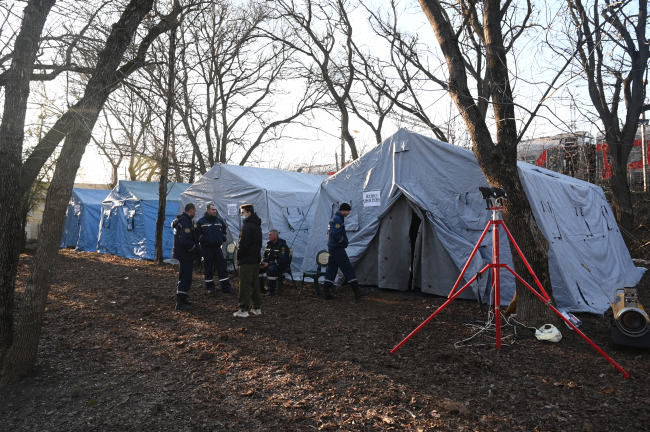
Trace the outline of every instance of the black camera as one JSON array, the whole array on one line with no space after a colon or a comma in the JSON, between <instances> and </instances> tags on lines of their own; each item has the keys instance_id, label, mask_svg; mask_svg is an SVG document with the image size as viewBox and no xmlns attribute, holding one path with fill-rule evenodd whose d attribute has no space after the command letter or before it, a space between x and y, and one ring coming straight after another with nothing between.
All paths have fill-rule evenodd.
<instances>
[{"instance_id":1,"label":"black camera","mask_svg":"<svg viewBox=\"0 0 650 432\"><path fill-rule=\"evenodd\" d=\"M482 193L483 199L499 198L504 197L502 198L507 198L507 195L505 190L500 188L492 187L479 187L479 191Z\"/></svg>"},{"instance_id":2,"label":"black camera","mask_svg":"<svg viewBox=\"0 0 650 432\"><path fill-rule=\"evenodd\" d=\"M486 201L487 207L488 209L496 204L496 202L492 202L502 198L508 198L505 190L500 188L492 187L479 187L479 191L481 192L482 196Z\"/></svg>"}]
</instances>

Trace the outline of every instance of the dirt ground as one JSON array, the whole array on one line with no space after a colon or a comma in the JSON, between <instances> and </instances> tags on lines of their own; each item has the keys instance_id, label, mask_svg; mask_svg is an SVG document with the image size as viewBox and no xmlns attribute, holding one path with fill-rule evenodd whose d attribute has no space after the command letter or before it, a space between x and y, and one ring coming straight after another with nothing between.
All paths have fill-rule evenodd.
<instances>
[{"instance_id":1,"label":"dirt ground","mask_svg":"<svg viewBox=\"0 0 650 432\"><path fill-rule=\"evenodd\" d=\"M342 288L336 301L327 302L313 297L311 285L300 294L289 283L281 296L263 298L263 315L235 319L236 297L224 295L207 297L197 274L192 290L195 312L185 313L174 311L175 266L156 267L147 262L62 250L49 300L39 350L39 365L33 375L0 390L0 429L4 431L153 430L298 430L611 431L634 431L650 429L650 351L634 349L612 350L606 319L582 314L583 330L631 374L629 381L567 327L560 328L564 337L560 343L536 342L530 330L519 327L516 342L499 350L481 345L456 349L454 343L474 333L464 324L486 319L475 302L457 301L403 347L394 357L388 351L444 301L440 298L377 291L355 303L349 288ZM18 303L22 296L32 256L20 256ZM650 307L648 276L641 284L642 300Z\"/></svg>"}]
</instances>

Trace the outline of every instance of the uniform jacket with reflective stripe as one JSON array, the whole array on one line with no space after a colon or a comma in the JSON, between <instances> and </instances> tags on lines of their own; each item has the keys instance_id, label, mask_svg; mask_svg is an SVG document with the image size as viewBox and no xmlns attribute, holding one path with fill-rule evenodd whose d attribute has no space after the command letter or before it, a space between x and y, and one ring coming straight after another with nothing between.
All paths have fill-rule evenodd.
<instances>
[{"instance_id":1,"label":"uniform jacket with reflective stripe","mask_svg":"<svg viewBox=\"0 0 650 432\"><path fill-rule=\"evenodd\" d=\"M288 246L285 240L278 238L275 244L270 241L266 243L266 248L263 259L263 262L268 263L271 265L288 266L290 263L290 251Z\"/></svg>"},{"instance_id":2,"label":"uniform jacket with reflective stripe","mask_svg":"<svg viewBox=\"0 0 650 432\"><path fill-rule=\"evenodd\" d=\"M199 235L199 241L202 247L220 247L226 240L226 226L223 220L216 216L212 216L206 213L203 217L198 220L195 227Z\"/></svg>"},{"instance_id":3,"label":"uniform jacket with reflective stripe","mask_svg":"<svg viewBox=\"0 0 650 432\"><path fill-rule=\"evenodd\" d=\"M180 261L192 261L201 257L201 248L198 241L198 237L191 219L186 213L183 213L174 220L171 225L174 231L173 256L176 259Z\"/></svg>"},{"instance_id":4,"label":"uniform jacket with reflective stripe","mask_svg":"<svg viewBox=\"0 0 650 432\"><path fill-rule=\"evenodd\" d=\"M341 247L346 248L348 245L348 241L347 234L345 229L344 220L345 216L339 212L336 212L332 219L330 220L328 230L328 234L327 247Z\"/></svg>"}]
</instances>

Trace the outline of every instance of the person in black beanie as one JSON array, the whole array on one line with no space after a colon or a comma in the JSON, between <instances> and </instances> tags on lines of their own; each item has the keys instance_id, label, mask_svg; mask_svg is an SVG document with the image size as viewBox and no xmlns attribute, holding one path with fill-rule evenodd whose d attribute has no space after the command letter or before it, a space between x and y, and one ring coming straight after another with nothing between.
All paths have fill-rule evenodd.
<instances>
[{"instance_id":1,"label":"person in black beanie","mask_svg":"<svg viewBox=\"0 0 650 432\"><path fill-rule=\"evenodd\" d=\"M363 296L370 293L359 288L355 272L352 266L345 250L348 245L348 240L344 222L345 217L349 215L351 211L351 206L347 203L343 203L339 206L339 210L329 222L327 243L329 254L329 259L325 275L325 279L323 293L323 298L327 300L335 298L332 293L332 288L339 268L354 292L355 299L358 300Z\"/></svg>"}]
</instances>

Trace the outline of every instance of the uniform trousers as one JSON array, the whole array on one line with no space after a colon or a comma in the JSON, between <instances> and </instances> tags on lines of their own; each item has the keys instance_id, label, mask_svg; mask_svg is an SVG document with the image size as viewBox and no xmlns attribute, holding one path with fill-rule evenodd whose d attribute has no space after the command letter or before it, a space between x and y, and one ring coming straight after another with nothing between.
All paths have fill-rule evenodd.
<instances>
[{"instance_id":1,"label":"uniform trousers","mask_svg":"<svg viewBox=\"0 0 650 432\"><path fill-rule=\"evenodd\" d=\"M345 248L341 247L328 247L329 254L329 258L325 276L324 287L329 288L333 286L339 268L349 284L353 287L358 285L356 274L347 255Z\"/></svg>"},{"instance_id":2,"label":"uniform trousers","mask_svg":"<svg viewBox=\"0 0 650 432\"><path fill-rule=\"evenodd\" d=\"M177 291L176 295L178 299L182 299L187 298L189 292L191 287L192 281L194 261L192 260L184 260L179 262L179 273L178 280Z\"/></svg>"},{"instance_id":3,"label":"uniform trousers","mask_svg":"<svg viewBox=\"0 0 650 432\"><path fill-rule=\"evenodd\" d=\"M221 247L204 247L202 248L204 263L204 275L206 290L211 291L215 291L214 274L214 268L216 267L220 285L223 291L230 291L232 288L227 271L226 262Z\"/></svg>"},{"instance_id":4,"label":"uniform trousers","mask_svg":"<svg viewBox=\"0 0 650 432\"><path fill-rule=\"evenodd\" d=\"M271 265L266 269L259 268L259 281L260 291L263 291L264 287L264 283L263 274L266 273L268 282L268 292L275 292L276 285L278 277L282 275L287 270L288 266L284 265Z\"/></svg>"}]
</instances>

